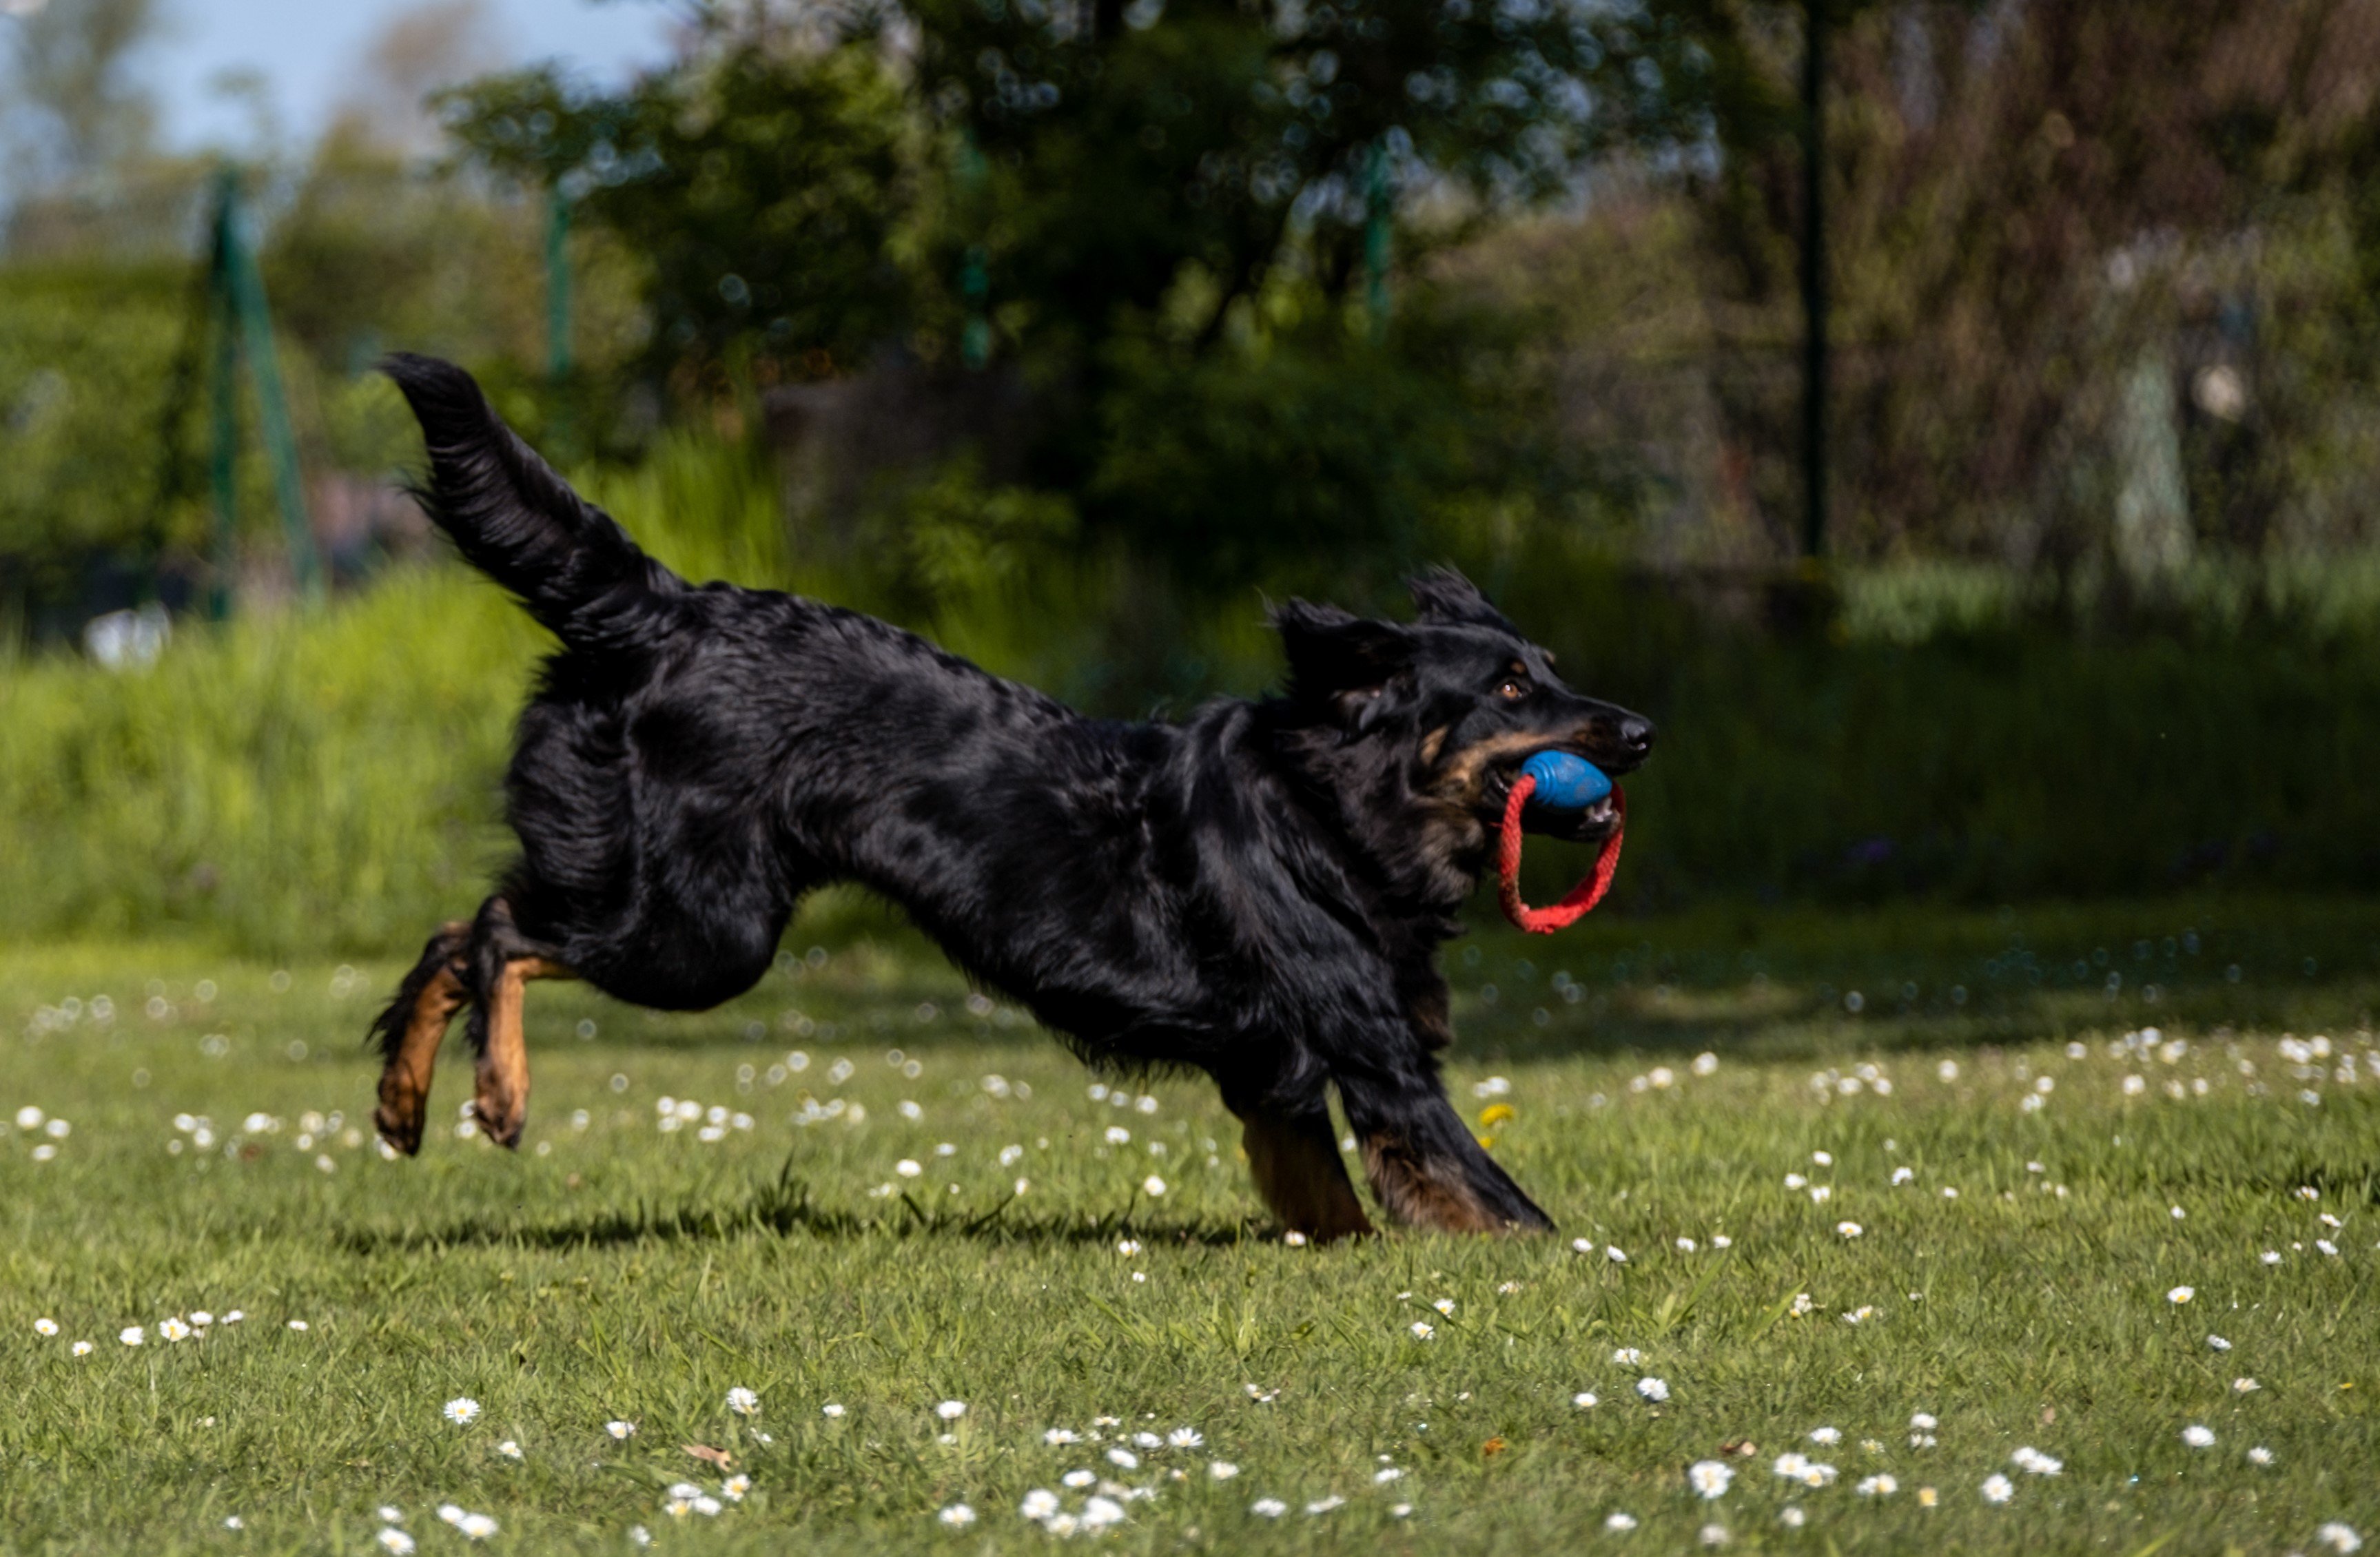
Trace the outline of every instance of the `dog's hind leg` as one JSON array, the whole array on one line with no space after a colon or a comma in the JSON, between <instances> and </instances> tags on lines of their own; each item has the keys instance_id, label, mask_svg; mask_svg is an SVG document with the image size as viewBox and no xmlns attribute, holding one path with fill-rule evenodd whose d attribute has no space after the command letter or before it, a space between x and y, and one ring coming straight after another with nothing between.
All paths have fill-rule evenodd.
<instances>
[{"instance_id":1,"label":"dog's hind leg","mask_svg":"<svg viewBox=\"0 0 2380 1557\"><path fill-rule=\"evenodd\" d=\"M1284 1229L1318 1242L1368 1234L1374 1230L1353 1188L1339 1151L1329 1113L1318 1098L1310 1109L1293 1109L1269 1100L1227 1094L1224 1102L1244 1123L1243 1141L1257 1192Z\"/></svg>"},{"instance_id":2,"label":"dog's hind leg","mask_svg":"<svg viewBox=\"0 0 2380 1557\"><path fill-rule=\"evenodd\" d=\"M464 921L450 922L430 938L417 965L406 977L390 1006L376 1019L371 1032L384 1056L374 1121L381 1138L395 1150L409 1155L419 1151L436 1054L451 1019L468 997L467 951L472 926Z\"/></svg>"},{"instance_id":3,"label":"dog's hind leg","mask_svg":"<svg viewBox=\"0 0 2380 1557\"><path fill-rule=\"evenodd\" d=\"M1551 1231L1553 1224L1479 1144L1446 1096L1432 1062L1417 1055L1413 1065L1335 1076L1350 1122L1361 1144L1368 1179L1383 1210L1401 1224L1437 1230L1466 1232Z\"/></svg>"},{"instance_id":4,"label":"dog's hind leg","mask_svg":"<svg viewBox=\"0 0 2380 1557\"><path fill-rule=\"evenodd\" d=\"M522 1020L526 983L531 980L576 977L553 947L524 935L515 924L510 905L503 896L489 898L469 931L468 959L472 985L472 1014L467 1030L477 1057L474 1115L480 1129L500 1145L516 1148L525 1129L529 1079Z\"/></svg>"}]
</instances>

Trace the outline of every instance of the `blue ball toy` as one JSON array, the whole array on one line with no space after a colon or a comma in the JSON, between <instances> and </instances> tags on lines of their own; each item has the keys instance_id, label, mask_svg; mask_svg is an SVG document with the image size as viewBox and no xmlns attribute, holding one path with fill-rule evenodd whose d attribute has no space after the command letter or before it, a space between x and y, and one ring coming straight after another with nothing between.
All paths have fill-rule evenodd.
<instances>
[{"instance_id":1,"label":"blue ball toy","mask_svg":"<svg viewBox=\"0 0 2380 1557\"><path fill-rule=\"evenodd\" d=\"M1589 807L1611 793L1614 785L1609 776L1587 760L1565 752L1548 750L1535 754L1523 765L1522 771L1536 781L1533 802L1552 809L1575 810Z\"/></svg>"}]
</instances>

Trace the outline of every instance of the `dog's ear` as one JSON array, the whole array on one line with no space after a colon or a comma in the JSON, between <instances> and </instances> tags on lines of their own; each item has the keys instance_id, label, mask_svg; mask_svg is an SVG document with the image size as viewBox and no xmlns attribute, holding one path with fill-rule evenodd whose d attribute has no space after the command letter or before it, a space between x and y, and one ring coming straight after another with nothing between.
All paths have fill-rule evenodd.
<instances>
[{"instance_id":1,"label":"dog's ear","mask_svg":"<svg viewBox=\"0 0 2380 1557\"><path fill-rule=\"evenodd\" d=\"M1430 569L1407 580L1420 622L1443 625L1469 624L1492 627L1519 635L1517 628L1498 611L1464 575L1451 568L1441 566Z\"/></svg>"},{"instance_id":2,"label":"dog's ear","mask_svg":"<svg viewBox=\"0 0 2380 1557\"><path fill-rule=\"evenodd\" d=\"M1290 670L1291 699L1316 707L1329 706L1356 729L1368 728L1378 718L1389 682L1412 666L1413 643L1407 632L1393 624L1356 617L1336 608L1293 599L1273 610L1272 622L1281 637Z\"/></svg>"}]
</instances>

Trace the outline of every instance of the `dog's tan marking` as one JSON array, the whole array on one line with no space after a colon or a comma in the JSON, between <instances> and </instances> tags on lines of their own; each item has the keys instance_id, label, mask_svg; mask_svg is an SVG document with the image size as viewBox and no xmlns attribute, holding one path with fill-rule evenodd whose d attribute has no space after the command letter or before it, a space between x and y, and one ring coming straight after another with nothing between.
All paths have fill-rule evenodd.
<instances>
[{"instance_id":1,"label":"dog's tan marking","mask_svg":"<svg viewBox=\"0 0 2380 1557\"><path fill-rule=\"evenodd\" d=\"M1431 1161L1415 1153L1402 1137L1379 1133L1364 1139L1363 1152L1367 1176L1375 1194L1388 1214L1405 1225L1449 1232L1474 1233L1511 1231L1513 1225L1499 1220L1479 1202L1455 1165Z\"/></svg>"},{"instance_id":2,"label":"dog's tan marking","mask_svg":"<svg viewBox=\"0 0 2380 1557\"><path fill-rule=\"evenodd\" d=\"M1269 1112L1244 1116L1244 1143L1257 1189L1285 1231L1295 1231L1318 1243L1369 1234L1374 1230L1347 1177L1327 1118L1298 1120Z\"/></svg>"},{"instance_id":3,"label":"dog's tan marking","mask_svg":"<svg viewBox=\"0 0 2380 1557\"><path fill-rule=\"evenodd\" d=\"M1436 797L1467 804L1477 803L1488 767L1500 757L1528 755L1556 743L1560 738L1548 731L1512 731L1488 737L1456 753L1442 775L1431 785L1430 791Z\"/></svg>"},{"instance_id":4,"label":"dog's tan marking","mask_svg":"<svg viewBox=\"0 0 2380 1557\"><path fill-rule=\"evenodd\" d=\"M442 968L418 996L396 1049L387 1059L379 1083L375 1124L378 1134L395 1149L407 1155L418 1154L437 1053L448 1025L468 998L462 983L451 966ZM469 929L467 923L455 921L445 927L446 935L457 939Z\"/></svg>"},{"instance_id":5,"label":"dog's tan marking","mask_svg":"<svg viewBox=\"0 0 2380 1557\"><path fill-rule=\"evenodd\" d=\"M1419 754L1422 764L1427 766L1435 764L1450 732L1449 727L1440 727L1425 734L1419 748Z\"/></svg>"},{"instance_id":6,"label":"dog's tan marking","mask_svg":"<svg viewBox=\"0 0 2380 1557\"><path fill-rule=\"evenodd\" d=\"M475 1116L480 1129L501 1146L516 1147L525 1127L529 1081L522 1020L526 982L532 980L576 977L562 964L533 955L508 960L488 997L486 1044L477 1063Z\"/></svg>"}]
</instances>

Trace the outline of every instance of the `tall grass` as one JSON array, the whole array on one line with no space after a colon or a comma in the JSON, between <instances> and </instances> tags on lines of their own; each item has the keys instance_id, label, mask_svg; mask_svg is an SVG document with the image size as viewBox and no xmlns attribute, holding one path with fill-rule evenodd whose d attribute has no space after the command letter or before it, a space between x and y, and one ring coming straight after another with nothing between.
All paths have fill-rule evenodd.
<instances>
[{"instance_id":1,"label":"tall grass","mask_svg":"<svg viewBox=\"0 0 2380 1557\"><path fill-rule=\"evenodd\" d=\"M2254 610L2197 613L2192 632L2095 638L2024 623L1986 580L1948 576L1852 581L1842 633L1787 639L1734 627L1616 572L1560 536L1541 537L1512 552L1465 559L1581 686L1654 714L1662 725L1658 759L1631 781L1631 838L1615 907L1645 911L1722 896L1877 900L1914 892L1968 901L2137 894L2206 884L2354 891L2380 876L2380 637L2361 623L2359 581L2269 576L2228 588L2267 602ZM407 947L441 919L469 911L506 848L498 800L510 725L546 638L492 586L457 565L407 567L326 608L186 626L157 666L120 675L67 658L0 663L0 935L193 932L255 953L374 953ZM785 586L905 620L956 651L1102 713L1135 713L1207 690L1257 694L1275 671L1260 598L1197 602L1109 554L1074 551L1058 537L1020 551L996 536L945 539L924 593L884 554L793 555L766 459L712 441L680 437L634 471L593 471L583 484L661 558L689 576ZM1556 892L1582 865L1573 850L1531 850L1532 892ZM905 543L897 525L862 538L879 553Z\"/></svg>"}]
</instances>

